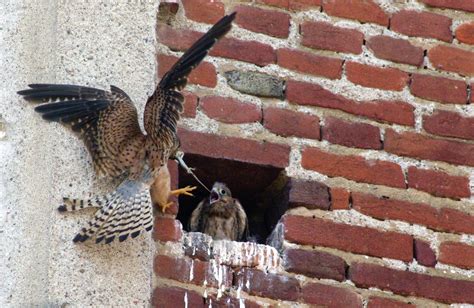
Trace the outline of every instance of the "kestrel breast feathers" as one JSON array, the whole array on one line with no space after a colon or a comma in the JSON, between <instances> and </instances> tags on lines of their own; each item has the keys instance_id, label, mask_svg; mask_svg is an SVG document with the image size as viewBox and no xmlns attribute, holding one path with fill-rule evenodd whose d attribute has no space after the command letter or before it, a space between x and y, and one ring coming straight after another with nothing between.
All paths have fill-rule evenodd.
<instances>
[{"instance_id":1,"label":"kestrel breast feathers","mask_svg":"<svg viewBox=\"0 0 474 308\"><path fill-rule=\"evenodd\" d=\"M192 45L163 77L146 103L144 114L144 126L146 133L142 132L139 125L136 108L130 97L118 87L111 86L109 91L74 85L52 84L31 84L29 89L17 92L27 100L42 103L34 108L46 120L64 123L77 133L84 142L92 158L94 169L97 174L120 179L125 178L113 192L87 200L64 198L64 204L59 207L59 211L72 211L89 207L98 208L94 218L74 237L73 242L82 242L94 236L97 243L103 241L110 243L117 237L121 242L129 237L137 237L142 230L150 231L153 224L152 207L149 190L154 181L160 184L159 205L166 208L169 194L189 194L190 187L170 193L167 163L169 158L176 159L185 167L179 148L180 144L177 134L177 123L183 108L183 95L179 92L186 86L188 74L200 63L217 41L230 30L235 13L223 17L197 41Z\"/></svg>"}]
</instances>

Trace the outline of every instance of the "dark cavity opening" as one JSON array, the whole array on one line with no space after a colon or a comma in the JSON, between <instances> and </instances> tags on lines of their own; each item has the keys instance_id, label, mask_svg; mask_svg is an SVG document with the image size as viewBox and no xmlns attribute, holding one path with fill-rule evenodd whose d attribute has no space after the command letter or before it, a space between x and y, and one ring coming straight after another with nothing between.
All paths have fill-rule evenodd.
<instances>
[{"instance_id":1,"label":"dark cavity opening","mask_svg":"<svg viewBox=\"0 0 474 308\"><path fill-rule=\"evenodd\" d=\"M269 166L263 166L254 164L187 154L185 158L189 166L195 168L194 172L210 190L216 181L225 183L230 189L233 197L238 199L246 212L248 218L250 235L247 241L252 241L264 244L281 217L288 208L288 200L285 193L287 178L283 169ZM209 193L195 181L193 177L180 168L178 182L180 188L189 185L198 187L193 193L195 197L179 196L179 210L177 218L183 225L185 230L189 231L188 222L192 212L203 199L208 197Z\"/></svg>"}]
</instances>

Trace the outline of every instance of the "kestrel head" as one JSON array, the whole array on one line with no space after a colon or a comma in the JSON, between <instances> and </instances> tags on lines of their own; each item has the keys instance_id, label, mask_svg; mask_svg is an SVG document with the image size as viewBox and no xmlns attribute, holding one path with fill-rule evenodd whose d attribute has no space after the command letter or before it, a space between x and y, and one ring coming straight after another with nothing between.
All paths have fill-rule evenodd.
<instances>
[{"instance_id":1,"label":"kestrel head","mask_svg":"<svg viewBox=\"0 0 474 308\"><path fill-rule=\"evenodd\" d=\"M232 197L231 192L229 188L223 183L217 182L215 182L211 190L211 193L209 198L210 204L212 204L216 202L221 200L224 197Z\"/></svg>"}]
</instances>

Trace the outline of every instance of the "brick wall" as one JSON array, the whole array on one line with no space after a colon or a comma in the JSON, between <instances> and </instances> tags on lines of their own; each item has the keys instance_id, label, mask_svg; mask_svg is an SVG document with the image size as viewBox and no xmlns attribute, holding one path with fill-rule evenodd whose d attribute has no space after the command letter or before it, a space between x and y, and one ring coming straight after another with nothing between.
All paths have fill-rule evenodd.
<instances>
[{"instance_id":1,"label":"brick wall","mask_svg":"<svg viewBox=\"0 0 474 308\"><path fill-rule=\"evenodd\" d=\"M474 81L474 2L470 0L422 0L414 1L362 0L270 0L226 1L184 0L177 5L162 3L157 30L158 41L157 58L160 77L199 35L227 12L238 11L234 28L211 52L191 76L180 133L184 150L188 153L281 168L297 183L290 189L307 193L281 219L283 241L282 266L270 271L253 267L235 268L217 264L208 259L195 259L182 250L182 226L174 218L176 207L156 221L155 237L158 249L155 265L155 290L152 302L157 306L179 306L186 302L191 307L209 304L215 306L244 303L248 306L303 303L335 307L388 307L441 306L457 303L474 303L474 200L471 196L474 183L474 114L471 91ZM209 267L222 266L221 286L210 283Z\"/></svg>"}]
</instances>

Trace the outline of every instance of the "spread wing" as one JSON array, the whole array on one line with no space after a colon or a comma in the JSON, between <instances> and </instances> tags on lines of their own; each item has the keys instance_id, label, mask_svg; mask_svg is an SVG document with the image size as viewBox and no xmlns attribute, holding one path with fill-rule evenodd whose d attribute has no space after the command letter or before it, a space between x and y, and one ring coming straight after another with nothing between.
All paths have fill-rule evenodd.
<instances>
[{"instance_id":1,"label":"spread wing","mask_svg":"<svg viewBox=\"0 0 474 308\"><path fill-rule=\"evenodd\" d=\"M40 112L44 120L61 122L69 126L73 131L77 132L87 147L92 157L95 170L98 174L116 177L137 166L142 160L145 138L139 126L136 108L128 95L119 88L112 86L110 92L93 88L73 85L51 84L31 84L29 89L17 92L27 100L40 102L40 105L36 106L35 111Z\"/></svg>"},{"instance_id":2,"label":"spread wing","mask_svg":"<svg viewBox=\"0 0 474 308\"><path fill-rule=\"evenodd\" d=\"M175 138L177 122L182 111L183 107L183 96L179 91L185 87L187 83L187 78L191 71L200 63L217 41L220 38L226 34L230 29L236 13L225 16L219 21L206 33L187 50L182 56L163 77L154 93L148 100L145 110L144 124L146 132L155 140Z\"/></svg>"}]
</instances>

